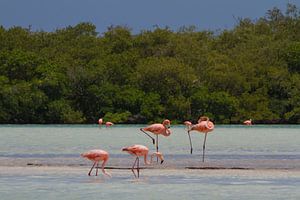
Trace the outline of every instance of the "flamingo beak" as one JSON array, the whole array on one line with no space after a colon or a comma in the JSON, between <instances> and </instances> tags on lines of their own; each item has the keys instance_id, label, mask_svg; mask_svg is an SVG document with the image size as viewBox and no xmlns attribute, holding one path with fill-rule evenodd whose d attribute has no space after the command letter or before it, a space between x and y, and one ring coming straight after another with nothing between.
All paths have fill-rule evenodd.
<instances>
[{"instance_id":1,"label":"flamingo beak","mask_svg":"<svg viewBox=\"0 0 300 200\"><path fill-rule=\"evenodd\" d=\"M164 156L160 153L157 155L161 161L160 163L163 164L164 160Z\"/></svg>"}]
</instances>

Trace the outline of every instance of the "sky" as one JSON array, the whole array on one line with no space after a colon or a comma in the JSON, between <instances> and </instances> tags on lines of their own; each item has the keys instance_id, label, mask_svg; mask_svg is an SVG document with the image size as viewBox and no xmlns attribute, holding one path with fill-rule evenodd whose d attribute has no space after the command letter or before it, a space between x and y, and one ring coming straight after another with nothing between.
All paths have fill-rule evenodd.
<instances>
[{"instance_id":1,"label":"sky","mask_svg":"<svg viewBox=\"0 0 300 200\"><path fill-rule=\"evenodd\" d=\"M276 6L284 12L286 8L287 3L293 3L300 9L300 0L0 0L0 24L6 28L17 26L27 27L31 26L32 30L54 31L57 29L75 25L81 22L90 22L95 24L99 33L105 32L110 25L122 25L131 28L133 32L138 33L142 30L147 30L152 29L156 26L163 27L167 26L176 31L179 27L193 25L197 27L197 30L216 30L233 28L236 23L236 18L249 18L254 20L264 16L266 12Z\"/></svg>"}]
</instances>

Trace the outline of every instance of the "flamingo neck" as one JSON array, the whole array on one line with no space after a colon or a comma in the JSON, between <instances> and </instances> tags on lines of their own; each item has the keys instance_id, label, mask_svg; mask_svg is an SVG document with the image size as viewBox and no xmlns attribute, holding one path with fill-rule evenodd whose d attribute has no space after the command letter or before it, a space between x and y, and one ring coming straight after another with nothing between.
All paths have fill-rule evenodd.
<instances>
[{"instance_id":1,"label":"flamingo neck","mask_svg":"<svg viewBox=\"0 0 300 200\"><path fill-rule=\"evenodd\" d=\"M147 153L144 157L144 161L146 165L150 165L152 162L152 155L149 163L148 159L148 155Z\"/></svg>"},{"instance_id":2,"label":"flamingo neck","mask_svg":"<svg viewBox=\"0 0 300 200\"><path fill-rule=\"evenodd\" d=\"M112 176L110 174L106 172L104 168L106 163L108 160L109 159L105 159L102 164L101 168L103 173L104 174L110 177Z\"/></svg>"},{"instance_id":3,"label":"flamingo neck","mask_svg":"<svg viewBox=\"0 0 300 200\"><path fill-rule=\"evenodd\" d=\"M206 128L209 128L209 118L207 116L206 124Z\"/></svg>"},{"instance_id":4,"label":"flamingo neck","mask_svg":"<svg viewBox=\"0 0 300 200\"><path fill-rule=\"evenodd\" d=\"M165 131L161 134L165 136L170 136L171 132L167 126L165 125L164 124Z\"/></svg>"},{"instance_id":5,"label":"flamingo neck","mask_svg":"<svg viewBox=\"0 0 300 200\"><path fill-rule=\"evenodd\" d=\"M158 153L153 153L150 157L150 163L148 160L148 154L144 156L144 161L146 165L151 165L153 161L153 157L158 155L156 154Z\"/></svg>"},{"instance_id":6,"label":"flamingo neck","mask_svg":"<svg viewBox=\"0 0 300 200\"><path fill-rule=\"evenodd\" d=\"M166 126L165 136L169 136L171 133L171 132Z\"/></svg>"}]
</instances>

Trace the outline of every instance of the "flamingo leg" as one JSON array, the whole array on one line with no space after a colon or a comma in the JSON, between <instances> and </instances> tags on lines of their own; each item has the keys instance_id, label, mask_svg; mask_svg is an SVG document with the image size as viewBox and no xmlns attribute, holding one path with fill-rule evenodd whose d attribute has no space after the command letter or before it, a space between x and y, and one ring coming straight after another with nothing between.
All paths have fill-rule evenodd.
<instances>
[{"instance_id":1,"label":"flamingo leg","mask_svg":"<svg viewBox=\"0 0 300 200\"><path fill-rule=\"evenodd\" d=\"M138 179L139 177L139 173L140 169L139 166L139 157L137 157L137 169Z\"/></svg>"},{"instance_id":2,"label":"flamingo leg","mask_svg":"<svg viewBox=\"0 0 300 200\"><path fill-rule=\"evenodd\" d=\"M144 128L141 128L139 129L149 137L152 139L153 144L155 144L155 139L146 132L142 129Z\"/></svg>"},{"instance_id":3,"label":"flamingo leg","mask_svg":"<svg viewBox=\"0 0 300 200\"><path fill-rule=\"evenodd\" d=\"M202 162L204 162L205 151L205 147L207 135L207 133L206 131L203 145L203 151Z\"/></svg>"},{"instance_id":4,"label":"flamingo leg","mask_svg":"<svg viewBox=\"0 0 300 200\"><path fill-rule=\"evenodd\" d=\"M90 176L91 176L91 172L94 167L96 163L95 161L94 163L88 174Z\"/></svg>"},{"instance_id":5,"label":"flamingo leg","mask_svg":"<svg viewBox=\"0 0 300 200\"><path fill-rule=\"evenodd\" d=\"M134 171L134 166L135 166L138 159L138 156L137 156L135 161L132 167L132 169L131 169L136 179L136 177L137 177Z\"/></svg>"},{"instance_id":6,"label":"flamingo leg","mask_svg":"<svg viewBox=\"0 0 300 200\"><path fill-rule=\"evenodd\" d=\"M156 152L158 152L158 133L156 136ZM158 162L158 156L157 158L157 164Z\"/></svg>"},{"instance_id":7,"label":"flamingo leg","mask_svg":"<svg viewBox=\"0 0 300 200\"><path fill-rule=\"evenodd\" d=\"M99 162L98 160L96 167L96 176L98 176L98 170L99 166Z\"/></svg>"},{"instance_id":8,"label":"flamingo leg","mask_svg":"<svg viewBox=\"0 0 300 200\"><path fill-rule=\"evenodd\" d=\"M188 129L188 133L190 144L191 149L190 151L191 155L193 151L192 145L192 142L190 134L190 131Z\"/></svg>"}]
</instances>

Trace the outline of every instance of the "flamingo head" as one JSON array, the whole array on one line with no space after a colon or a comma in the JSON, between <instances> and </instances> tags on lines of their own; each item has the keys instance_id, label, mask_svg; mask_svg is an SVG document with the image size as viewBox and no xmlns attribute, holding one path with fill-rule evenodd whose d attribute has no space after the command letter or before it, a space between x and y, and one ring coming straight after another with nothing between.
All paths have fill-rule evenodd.
<instances>
[{"instance_id":1,"label":"flamingo head","mask_svg":"<svg viewBox=\"0 0 300 200\"><path fill-rule=\"evenodd\" d=\"M171 124L170 120L166 119L163 121L163 125L168 128L170 128L170 124Z\"/></svg>"},{"instance_id":2,"label":"flamingo head","mask_svg":"<svg viewBox=\"0 0 300 200\"><path fill-rule=\"evenodd\" d=\"M161 165L164 161L164 157L162 153L158 152L154 152L151 156L151 161L155 155L156 156L160 159L161 163Z\"/></svg>"},{"instance_id":3,"label":"flamingo head","mask_svg":"<svg viewBox=\"0 0 300 200\"><path fill-rule=\"evenodd\" d=\"M192 122L188 121L185 121L184 124L186 126L187 130L190 130L193 125Z\"/></svg>"},{"instance_id":4,"label":"flamingo head","mask_svg":"<svg viewBox=\"0 0 300 200\"><path fill-rule=\"evenodd\" d=\"M186 121L183 123L187 126L191 126L193 124L189 121Z\"/></svg>"}]
</instances>

